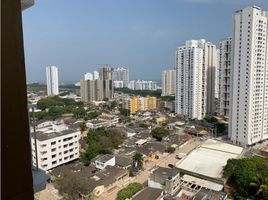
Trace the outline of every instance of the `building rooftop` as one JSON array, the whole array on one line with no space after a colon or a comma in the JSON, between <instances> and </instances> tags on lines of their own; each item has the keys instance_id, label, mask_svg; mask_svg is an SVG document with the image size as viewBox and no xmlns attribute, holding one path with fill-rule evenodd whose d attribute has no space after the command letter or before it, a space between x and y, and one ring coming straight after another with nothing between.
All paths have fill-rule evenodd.
<instances>
[{"instance_id":1,"label":"building rooftop","mask_svg":"<svg viewBox=\"0 0 268 200\"><path fill-rule=\"evenodd\" d=\"M207 189L203 188L194 196L193 200L223 200L227 198L227 194L224 192L220 192Z\"/></svg>"},{"instance_id":2,"label":"building rooftop","mask_svg":"<svg viewBox=\"0 0 268 200\"><path fill-rule=\"evenodd\" d=\"M166 151L167 147L166 143L162 142L147 142L147 143L141 146L136 147L136 151L143 154L147 156L151 153L157 152L164 153Z\"/></svg>"},{"instance_id":3,"label":"building rooftop","mask_svg":"<svg viewBox=\"0 0 268 200\"><path fill-rule=\"evenodd\" d=\"M156 175L164 177L167 179L177 176L179 174L179 170L176 168L171 168L159 167L154 170L152 172L153 175Z\"/></svg>"},{"instance_id":4,"label":"building rooftop","mask_svg":"<svg viewBox=\"0 0 268 200\"><path fill-rule=\"evenodd\" d=\"M37 140L41 141L45 141L46 140L55 138L66 135L71 134L77 132L77 130L71 129L66 129L68 130L64 130L59 132L36 132L36 136ZM33 133L31 133L31 134L33 138Z\"/></svg>"},{"instance_id":5,"label":"building rooftop","mask_svg":"<svg viewBox=\"0 0 268 200\"><path fill-rule=\"evenodd\" d=\"M133 200L155 200L159 198L161 196L162 196L163 191L164 190L155 188L147 187L145 188L134 196L132 199Z\"/></svg>"},{"instance_id":6,"label":"building rooftop","mask_svg":"<svg viewBox=\"0 0 268 200\"><path fill-rule=\"evenodd\" d=\"M132 164L132 160L131 157L127 156L119 155L117 155L115 156L116 160L116 165L120 166L121 167L127 167L131 165Z\"/></svg>"},{"instance_id":7,"label":"building rooftop","mask_svg":"<svg viewBox=\"0 0 268 200\"><path fill-rule=\"evenodd\" d=\"M242 152L244 148L214 140L210 139L196 149L191 152L184 160L180 161L177 167L181 169L199 174L213 178L222 178L222 174L223 168L226 164L228 159L234 158L238 158Z\"/></svg>"},{"instance_id":8,"label":"building rooftop","mask_svg":"<svg viewBox=\"0 0 268 200\"><path fill-rule=\"evenodd\" d=\"M87 122L89 123L96 124L103 123L106 121L102 120L94 119Z\"/></svg>"},{"instance_id":9,"label":"building rooftop","mask_svg":"<svg viewBox=\"0 0 268 200\"><path fill-rule=\"evenodd\" d=\"M186 183L189 185L189 183L196 184L194 185L203 186L201 187L205 188L217 191L221 191L223 189L223 185L203 179L202 179L192 176L186 174L181 177L181 183L185 182Z\"/></svg>"},{"instance_id":10,"label":"building rooftop","mask_svg":"<svg viewBox=\"0 0 268 200\"><path fill-rule=\"evenodd\" d=\"M94 161L96 161L104 163L110 160L115 157L114 155L106 154L102 155L100 155L95 158Z\"/></svg>"}]
</instances>

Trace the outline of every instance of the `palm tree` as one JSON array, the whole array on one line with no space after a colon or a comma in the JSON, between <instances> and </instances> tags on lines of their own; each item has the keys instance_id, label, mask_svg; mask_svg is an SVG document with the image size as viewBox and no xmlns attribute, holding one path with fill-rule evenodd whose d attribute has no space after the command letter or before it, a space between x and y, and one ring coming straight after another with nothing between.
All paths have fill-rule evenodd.
<instances>
[{"instance_id":1,"label":"palm tree","mask_svg":"<svg viewBox=\"0 0 268 200\"><path fill-rule=\"evenodd\" d=\"M133 167L139 169L139 170L142 169L143 165L143 155L141 153L137 153L133 156L132 161L133 159Z\"/></svg>"},{"instance_id":2,"label":"palm tree","mask_svg":"<svg viewBox=\"0 0 268 200\"><path fill-rule=\"evenodd\" d=\"M259 173L258 175L254 177L252 183L251 181L250 186L254 187L254 189L255 187L257 191L256 194L258 196L263 197L267 195L268 195L268 177L261 176Z\"/></svg>"}]
</instances>

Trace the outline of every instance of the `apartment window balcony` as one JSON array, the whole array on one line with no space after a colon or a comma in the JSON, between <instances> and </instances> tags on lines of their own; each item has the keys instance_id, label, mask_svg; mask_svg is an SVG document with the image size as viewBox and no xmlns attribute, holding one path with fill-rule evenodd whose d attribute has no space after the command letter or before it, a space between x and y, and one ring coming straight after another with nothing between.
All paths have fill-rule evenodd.
<instances>
[{"instance_id":1,"label":"apartment window balcony","mask_svg":"<svg viewBox=\"0 0 268 200\"><path fill-rule=\"evenodd\" d=\"M47 153L47 151L41 151L40 154L43 155Z\"/></svg>"}]
</instances>

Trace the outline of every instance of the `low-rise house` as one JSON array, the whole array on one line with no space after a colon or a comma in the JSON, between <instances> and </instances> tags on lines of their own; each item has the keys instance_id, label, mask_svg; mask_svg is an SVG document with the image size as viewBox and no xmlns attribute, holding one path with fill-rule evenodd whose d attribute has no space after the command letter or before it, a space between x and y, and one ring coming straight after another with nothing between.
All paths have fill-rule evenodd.
<instances>
[{"instance_id":1,"label":"low-rise house","mask_svg":"<svg viewBox=\"0 0 268 200\"><path fill-rule=\"evenodd\" d=\"M112 127L119 123L119 117L117 117L117 116L104 113L101 114L103 115L100 115L97 119L89 120L86 124L86 125L88 128L95 129L103 127Z\"/></svg>"},{"instance_id":2,"label":"low-rise house","mask_svg":"<svg viewBox=\"0 0 268 200\"><path fill-rule=\"evenodd\" d=\"M175 194L179 188L180 178L179 170L176 168L170 168L158 167L154 169L150 172L150 173L148 181L148 186L154 188L162 189L163 190L167 193L171 195Z\"/></svg>"},{"instance_id":3,"label":"low-rise house","mask_svg":"<svg viewBox=\"0 0 268 200\"><path fill-rule=\"evenodd\" d=\"M107 121L107 123L109 127L114 126L119 123L119 119L120 119L118 116L105 113L103 113L97 118L101 120Z\"/></svg>"},{"instance_id":4,"label":"low-rise house","mask_svg":"<svg viewBox=\"0 0 268 200\"><path fill-rule=\"evenodd\" d=\"M108 126L108 122L106 121L95 119L91 120L90 119L87 123L86 121L86 126L89 128L93 129L97 129L102 127L106 127Z\"/></svg>"},{"instance_id":5,"label":"low-rise house","mask_svg":"<svg viewBox=\"0 0 268 200\"><path fill-rule=\"evenodd\" d=\"M163 191L162 189L147 187L145 188L141 191L134 195L136 196L132 197L132 200L162 200L164 195L163 196Z\"/></svg>"},{"instance_id":6,"label":"low-rise house","mask_svg":"<svg viewBox=\"0 0 268 200\"><path fill-rule=\"evenodd\" d=\"M131 157L122 155L116 155L115 158L116 162L116 166L121 167L125 169L126 169L130 168L132 164L132 160Z\"/></svg>"},{"instance_id":7,"label":"low-rise house","mask_svg":"<svg viewBox=\"0 0 268 200\"><path fill-rule=\"evenodd\" d=\"M147 143L141 146L136 147L136 151L146 156L146 157L145 161L148 157L148 159L153 159L158 158L166 151L167 147L167 145L165 143L161 142L147 142Z\"/></svg>"},{"instance_id":8,"label":"low-rise house","mask_svg":"<svg viewBox=\"0 0 268 200\"><path fill-rule=\"evenodd\" d=\"M79 161L74 163L70 163L56 168L51 172L52 177L52 181L56 180L58 177L62 177L66 174L70 173L74 173L82 179L86 179L88 183L88 194L93 195L91 196L96 197L102 194L105 190L110 190L108 189L113 188L117 181L124 178L128 173L129 172L125 169L114 166L107 166L105 169L101 170L97 170L94 168L82 165Z\"/></svg>"},{"instance_id":9,"label":"low-rise house","mask_svg":"<svg viewBox=\"0 0 268 200\"><path fill-rule=\"evenodd\" d=\"M115 160L115 156L108 154L104 154L106 155L100 155L93 159L93 163L92 161L93 166L94 166L98 169L102 170L103 169L107 166L115 166L116 162Z\"/></svg>"},{"instance_id":10,"label":"low-rise house","mask_svg":"<svg viewBox=\"0 0 268 200\"><path fill-rule=\"evenodd\" d=\"M134 143L138 146L141 146L147 143L147 140L145 139L141 139L137 141Z\"/></svg>"},{"instance_id":11,"label":"low-rise house","mask_svg":"<svg viewBox=\"0 0 268 200\"><path fill-rule=\"evenodd\" d=\"M193 200L226 200L227 198L227 193L223 192L215 191L203 188L193 197Z\"/></svg>"}]
</instances>

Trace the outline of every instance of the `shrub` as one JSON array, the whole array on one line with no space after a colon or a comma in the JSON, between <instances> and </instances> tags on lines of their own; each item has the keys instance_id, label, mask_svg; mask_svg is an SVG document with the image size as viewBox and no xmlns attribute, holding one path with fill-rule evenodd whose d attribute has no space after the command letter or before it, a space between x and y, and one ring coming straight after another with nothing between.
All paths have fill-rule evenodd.
<instances>
[{"instance_id":1,"label":"shrub","mask_svg":"<svg viewBox=\"0 0 268 200\"><path fill-rule=\"evenodd\" d=\"M128 199L130 198L143 188L142 184L138 183L132 183L130 184L125 188L121 190L117 193L117 200L123 200Z\"/></svg>"}]
</instances>

